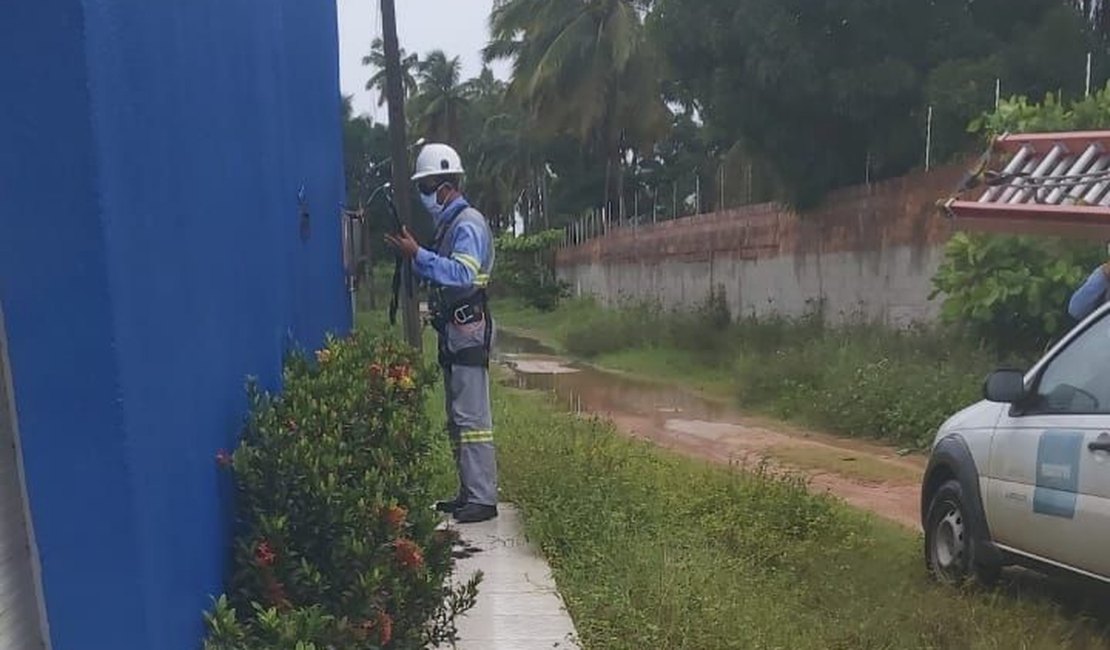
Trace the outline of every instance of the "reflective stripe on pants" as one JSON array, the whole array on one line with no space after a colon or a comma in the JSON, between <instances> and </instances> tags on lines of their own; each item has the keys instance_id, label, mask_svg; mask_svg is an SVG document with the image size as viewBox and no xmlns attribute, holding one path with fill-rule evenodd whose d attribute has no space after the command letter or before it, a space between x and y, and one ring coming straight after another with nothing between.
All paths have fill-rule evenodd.
<instances>
[{"instance_id":1,"label":"reflective stripe on pants","mask_svg":"<svg viewBox=\"0 0 1110 650\"><path fill-rule=\"evenodd\" d=\"M489 391L489 369L478 367L453 366L444 369L447 420L460 481L459 499L468 503L496 506L498 500L496 459Z\"/></svg>"}]
</instances>

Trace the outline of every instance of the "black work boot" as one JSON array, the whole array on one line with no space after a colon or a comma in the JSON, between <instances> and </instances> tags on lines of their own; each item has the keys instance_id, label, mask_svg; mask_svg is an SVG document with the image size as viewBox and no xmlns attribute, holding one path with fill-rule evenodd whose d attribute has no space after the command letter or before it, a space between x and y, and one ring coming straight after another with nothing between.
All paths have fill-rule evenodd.
<instances>
[{"instance_id":1,"label":"black work boot","mask_svg":"<svg viewBox=\"0 0 1110 650\"><path fill-rule=\"evenodd\" d=\"M434 507L437 512L449 514L453 514L464 506L466 505L464 500L457 497L456 499L448 501L440 501L436 503Z\"/></svg>"},{"instance_id":2,"label":"black work boot","mask_svg":"<svg viewBox=\"0 0 1110 650\"><path fill-rule=\"evenodd\" d=\"M457 523L464 524L481 523L495 518L499 515L496 506L490 506L470 503L465 505L454 512L454 518Z\"/></svg>"}]
</instances>

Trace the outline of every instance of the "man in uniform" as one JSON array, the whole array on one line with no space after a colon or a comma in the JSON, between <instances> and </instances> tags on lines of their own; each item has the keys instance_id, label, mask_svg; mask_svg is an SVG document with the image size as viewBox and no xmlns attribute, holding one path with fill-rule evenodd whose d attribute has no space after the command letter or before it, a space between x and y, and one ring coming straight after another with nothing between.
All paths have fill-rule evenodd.
<instances>
[{"instance_id":1,"label":"man in uniform","mask_svg":"<svg viewBox=\"0 0 1110 650\"><path fill-rule=\"evenodd\" d=\"M412 261L413 271L432 286L431 302L432 321L439 338L439 361L444 373L448 424L460 480L459 493L453 500L436 503L437 510L452 514L458 523L477 523L497 517L497 472L489 389L489 364L493 330L486 292L495 258L492 233L483 215L470 206L461 192L461 182L464 172L460 157L451 147L443 144L428 144L420 151L412 180L417 184L423 204L434 220L436 235L432 249L421 248L406 228L398 235L386 235L387 242Z\"/></svg>"}]
</instances>

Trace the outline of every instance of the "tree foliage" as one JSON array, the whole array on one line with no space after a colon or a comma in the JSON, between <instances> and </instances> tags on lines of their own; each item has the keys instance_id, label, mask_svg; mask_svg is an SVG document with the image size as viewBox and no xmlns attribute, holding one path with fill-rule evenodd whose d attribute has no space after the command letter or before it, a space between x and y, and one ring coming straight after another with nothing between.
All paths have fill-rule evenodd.
<instances>
[{"instance_id":1,"label":"tree foliage","mask_svg":"<svg viewBox=\"0 0 1110 650\"><path fill-rule=\"evenodd\" d=\"M1071 294L1101 260L1098 247L1069 242L1020 237L975 236L960 232L947 245L944 263L934 280L936 292L945 294L941 317L947 322L962 326L986 345L1004 355L1037 353L1071 326L1067 313L1067 303Z\"/></svg>"},{"instance_id":2,"label":"tree foliage","mask_svg":"<svg viewBox=\"0 0 1110 650\"><path fill-rule=\"evenodd\" d=\"M555 228L600 209L608 209L611 220L663 219L761 200L784 200L804 208L817 202L832 188L895 176L920 165L924 159L927 108L933 107L932 151L934 162L961 156L981 145L966 125L994 104L997 80L1006 96L1053 97L1061 103L1083 97L1086 53L1093 52L1094 77L1102 81L1110 71L1105 38L1107 15L1100 0L835 0L495 0L485 59L510 61L512 76L502 82L487 67L475 79L461 79L459 60L450 53L405 54L402 64L412 136L444 141L459 147L468 168L467 192L501 231L521 218L528 233ZM363 61L374 71L367 86L381 89L384 79L380 41ZM1103 123L1098 103L1073 108L1092 117L1081 124Z\"/></svg>"},{"instance_id":3,"label":"tree foliage","mask_svg":"<svg viewBox=\"0 0 1110 650\"><path fill-rule=\"evenodd\" d=\"M1001 102L997 110L984 114L972 121L969 127L970 132L984 135L988 139L1010 132L1019 133L1104 129L1110 128L1110 84L1087 97L1067 103L1057 95L1050 92L1040 104L1034 103L1024 96L1016 96Z\"/></svg>"},{"instance_id":4,"label":"tree foliage","mask_svg":"<svg viewBox=\"0 0 1110 650\"><path fill-rule=\"evenodd\" d=\"M458 146L461 142L463 116L470 102L468 88L461 81L461 61L458 56L449 57L441 50L435 50L417 64L418 72L418 86L408 110L410 118L414 121L415 130L431 141L442 142Z\"/></svg>"},{"instance_id":5,"label":"tree foliage","mask_svg":"<svg viewBox=\"0 0 1110 650\"><path fill-rule=\"evenodd\" d=\"M1110 34L1110 12L1108 8L1106 0L1074 0L1080 11L1091 23L1100 36L1104 38Z\"/></svg>"},{"instance_id":6,"label":"tree foliage","mask_svg":"<svg viewBox=\"0 0 1110 650\"><path fill-rule=\"evenodd\" d=\"M366 209L370 231L369 238L372 256L380 260L386 253L382 238L392 220L383 203L367 204L374 189L389 180L382 175L383 170L372 170L371 165L389 156L389 133L383 125L374 123L369 117L352 115L350 98L344 98L344 119L343 123L344 163L347 194L346 206L355 211L361 206Z\"/></svg>"},{"instance_id":7,"label":"tree foliage","mask_svg":"<svg viewBox=\"0 0 1110 650\"><path fill-rule=\"evenodd\" d=\"M365 89L377 91L379 95L378 106L386 105L386 83L384 42L381 38L377 38L372 42L370 53L362 58L362 65L375 70L365 85ZM407 96L411 96L417 88L418 84L416 74L419 68L419 58L417 54L406 54L402 48L400 53L401 59L402 86Z\"/></svg>"},{"instance_id":8,"label":"tree foliage","mask_svg":"<svg viewBox=\"0 0 1110 650\"><path fill-rule=\"evenodd\" d=\"M564 234L560 231L550 230L531 235L515 237L511 235L502 235L496 242L499 263L498 284L496 288L521 298L530 306L543 310L551 310L558 306L559 301L568 294L568 286L557 279L554 263L554 250L562 242Z\"/></svg>"},{"instance_id":9,"label":"tree foliage","mask_svg":"<svg viewBox=\"0 0 1110 650\"><path fill-rule=\"evenodd\" d=\"M486 60L509 59L513 64L513 76L509 88L509 99L520 103L529 116L529 127L549 137L572 136L588 151L605 159L605 205L612 211L621 194L621 163L625 152L635 148L647 153L667 128L670 118L663 102L658 79L658 55L644 28L640 4L627 0L497 0L490 20L493 40L485 52Z\"/></svg>"},{"instance_id":10,"label":"tree foliage","mask_svg":"<svg viewBox=\"0 0 1110 650\"><path fill-rule=\"evenodd\" d=\"M787 198L803 206L814 203L830 188L903 173L923 161L927 105L935 106L934 151L940 159L966 149L970 143L962 127L993 102L996 79L1001 78L1008 90L1037 95L1061 89L1070 96L1081 95L1086 52L1095 51L1099 67L1108 59L1078 10L1058 0L994 0L921 2L917 0L823 0L657 0L650 23L671 65L669 88L674 100L696 107L707 124L763 162Z\"/></svg>"}]
</instances>

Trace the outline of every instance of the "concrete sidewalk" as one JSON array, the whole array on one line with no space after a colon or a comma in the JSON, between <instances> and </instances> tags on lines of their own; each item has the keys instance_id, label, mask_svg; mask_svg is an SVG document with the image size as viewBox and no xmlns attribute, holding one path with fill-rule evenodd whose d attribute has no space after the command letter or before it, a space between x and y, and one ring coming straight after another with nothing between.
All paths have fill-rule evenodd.
<instances>
[{"instance_id":1,"label":"concrete sidewalk","mask_svg":"<svg viewBox=\"0 0 1110 650\"><path fill-rule=\"evenodd\" d=\"M499 506L500 517L482 524L461 526L449 524L461 534L466 556L457 563L456 580L465 581L481 570L483 574L476 607L458 621L460 639L457 647L463 650L537 650L555 648L566 650L580 648L573 623L563 604L546 561L525 540L519 511L513 505L503 504Z\"/></svg>"}]
</instances>

